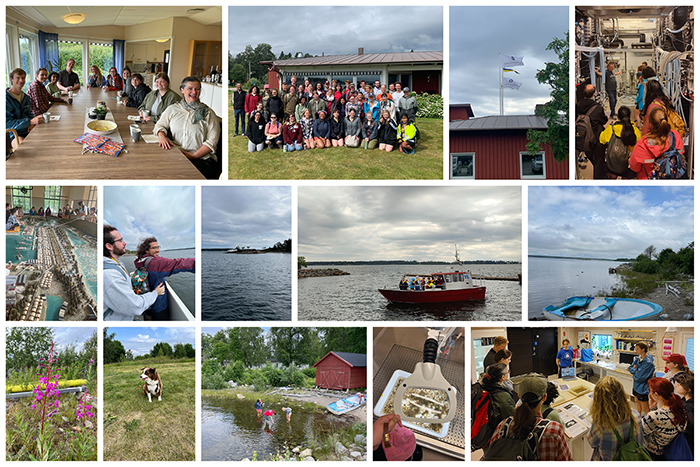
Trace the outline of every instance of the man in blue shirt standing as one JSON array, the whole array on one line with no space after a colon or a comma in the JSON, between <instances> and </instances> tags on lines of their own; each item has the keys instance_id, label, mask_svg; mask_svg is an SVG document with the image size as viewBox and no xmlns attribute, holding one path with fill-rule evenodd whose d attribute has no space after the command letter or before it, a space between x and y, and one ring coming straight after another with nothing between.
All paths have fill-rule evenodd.
<instances>
[{"instance_id":1,"label":"man in blue shirt standing","mask_svg":"<svg viewBox=\"0 0 700 467\"><path fill-rule=\"evenodd\" d=\"M559 375L561 378L561 368L570 368L573 364L573 358L574 354L573 350L570 346L570 342L567 338L562 341L563 346L558 352L556 358L556 362L559 369Z\"/></svg>"}]
</instances>

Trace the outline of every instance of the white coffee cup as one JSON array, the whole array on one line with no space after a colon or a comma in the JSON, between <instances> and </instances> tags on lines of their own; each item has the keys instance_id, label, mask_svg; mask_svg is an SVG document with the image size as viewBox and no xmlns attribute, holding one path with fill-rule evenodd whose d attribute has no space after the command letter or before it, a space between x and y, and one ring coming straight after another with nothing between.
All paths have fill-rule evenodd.
<instances>
[{"instance_id":1,"label":"white coffee cup","mask_svg":"<svg viewBox=\"0 0 700 467\"><path fill-rule=\"evenodd\" d=\"M44 123L49 123L51 115L51 113L49 112L47 112L43 114L43 117Z\"/></svg>"}]
</instances>

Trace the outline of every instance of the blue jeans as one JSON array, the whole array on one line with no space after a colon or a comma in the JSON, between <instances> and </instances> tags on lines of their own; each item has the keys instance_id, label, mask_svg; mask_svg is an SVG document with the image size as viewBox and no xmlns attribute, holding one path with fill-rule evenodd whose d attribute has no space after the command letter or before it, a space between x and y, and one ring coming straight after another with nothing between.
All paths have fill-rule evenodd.
<instances>
[{"instance_id":1,"label":"blue jeans","mask_svg":"<svg viewBox=\"0 0 700 467\"><path fill-rule=\"evenodd\" d=\"M303 146L302 144L297 142L293 142L292 144L286 144L287 150L288 152L299 151L303 150Z\"/></svg>"},{"instance_id":2,"label":"blue jeans","mask_svg":"<svg viewBox=\"0 0 700 467\"><path fill-rule=\"evenodd\" d=\"M235 131L234 133L235 135L239 134L239 116L242 123L241 122L242 133L245 133L245 110L243 109L235 109L234 112L235 127Z\"/></svg>"},{"instance_id":3,"label":"blue jeans","mask_svg":"<svg viewBox=\"0 0 700 467\"><path fill-rule=\"evenodd\" d=\"M617 98L616 97L616 91L607 91L608 96L611 110L610 117L615 117L615 110Z\"/></svg>"}]
</instances>

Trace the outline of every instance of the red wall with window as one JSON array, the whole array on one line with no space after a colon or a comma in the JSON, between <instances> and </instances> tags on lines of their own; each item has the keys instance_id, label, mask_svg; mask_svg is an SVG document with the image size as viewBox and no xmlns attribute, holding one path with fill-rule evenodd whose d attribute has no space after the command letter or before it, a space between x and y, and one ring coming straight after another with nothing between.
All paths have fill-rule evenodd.
<instances>
[{"instance_id":1,"label":"red wall with window","mask_svg":"<svg viewBox=\"0 0 700 467\"><path fill-rule=\"evenodd\" d=\"M413 71L412 74L413 77L412 82L413 89L412 90L419 94L423 93L438 94L440 93L440 78L441 70L429 70L427 71Z\"/></svg>"}]
</instances>

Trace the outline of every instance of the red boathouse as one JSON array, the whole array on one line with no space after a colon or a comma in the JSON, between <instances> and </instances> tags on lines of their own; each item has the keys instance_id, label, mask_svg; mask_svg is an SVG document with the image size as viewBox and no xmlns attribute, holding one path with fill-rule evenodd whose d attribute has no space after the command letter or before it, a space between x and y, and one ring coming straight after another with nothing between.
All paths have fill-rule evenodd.
<instances>
[{"instance_id":1,"label":"red boathouse","mask_svg":"<svg viewBox=\"0 0 700 467\"><path fill-rule=\"evenodd\" d=\"M316 379L316 386L329 389L344 390L355 388L362 388L367 387L367 383L366 354L359 354L343 352L335 352L331 351L312 366L317 368Z\"/></svg>"}]
</instances>

